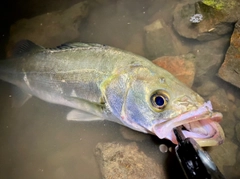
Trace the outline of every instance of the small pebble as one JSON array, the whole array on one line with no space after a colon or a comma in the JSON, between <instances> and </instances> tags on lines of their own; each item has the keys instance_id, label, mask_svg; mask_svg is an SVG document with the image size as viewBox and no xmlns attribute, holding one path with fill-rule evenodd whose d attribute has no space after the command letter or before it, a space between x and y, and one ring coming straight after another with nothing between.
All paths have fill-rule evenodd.
<instances>
[{"instance_id":1,"label":"small pebble","mask_svg":"<svg viewBox=\"0 0 240 179\"><path fill-rule=\"evenodd\" d=\"M163 153L164 153L168 152L168 148L165 144L161 144L159 147L160 151Z\"/></svg>"}]
</instances>

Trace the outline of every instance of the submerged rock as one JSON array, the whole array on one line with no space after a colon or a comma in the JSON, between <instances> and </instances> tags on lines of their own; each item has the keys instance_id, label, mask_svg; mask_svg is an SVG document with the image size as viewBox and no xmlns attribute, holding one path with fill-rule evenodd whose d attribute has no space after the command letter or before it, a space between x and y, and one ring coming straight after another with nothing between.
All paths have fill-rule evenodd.
<instances>
[{"instance_id":1,"label":"submerged rock","mask_svg":"<svg viewBox=\"0 0 240 179\"><path fill-rule=\"evenodd\" d=\"M130 40L130 42L128 44L125 48L125 50L129 51L142 56L145 56L144 52L143 48L144 50L143 38L142 33L137 33L135 34L134 34Z\"/></svg>"},{"instance_id":2,"label":"submerged rock","mask_svg":"<svg viewBox=\"0 0 240 179\"><path fill-rule=\"evenodd\" d=\"M195 74L195 71L194 56L189 54L190 55L184 56L164 56L153 60L153 63L165 69L171 73L182 82L186 84L187 86L191 87L193 83Z\"/></svg>"},{"instance_id":3,"label":"submerged rock","mask_svg":"<svg viewBox=\"0 0 240 179\"><path fill-rule=\"evenodd\" d=\"M224 62L218 72L219 77L228 82L240 88L240 47L240 22L239 22L235 24L235 29L232 35L231 39L230 46L227 51Z\"/></svg>"},{"instance_id":4,"label":"submerged rock","mask_svg":"<svg viewBox=\"0 0 240 179\"><path fill-rule=\"evenodd\" d=\"M190 48L186 46L183 42L182 43L183 39L178 38L173 31L165 22L160 16L159 14L155 14L150 21L154 21L152 23L144 27L145 35L145 42L146 56L150 59L154 59L163 56L172 56L184 54L188 53Z\"/></svg>"},{"instance_id":5,"label":"submerged rock","mask_svg":"<svg viewBox=\"0 0 240 179\"><path fill-rule=\"evenodd\" d=\"M236 136L239 143L240 143L240 123L239 121L235 127Z\"/></svg>"},{"instance_id":6,"label":"submerged rock","mask_svg":"<svg viewBox=\"0 0 240 179\"><path fill-rule=\"evenodd\" d=\"M186 4L177 6L174 12L174 18L173 25L176 30L181 36L192 39L196 39L200 41L206 41L216 39L223 35L231 32L233 28L233 23L237 21L237 16L234 12L235 5L230 6L226 6L223 8L214 8L216 7L206 2L204 3L200 1L195 3L190 4ZM237 1L231 0L231 3L237 5Z\"/></svg>"},{"instance_id":7,"label":"submerged rock","mask_svg":"<svg viewBox=\"0 0 240 179\"><path fill-rule=\"evenodd\" d=\"M141 151L139 149L136 143L125 144L113 143L99 143L96 147L96 154L97 160L101 170L102 178L107 179L117 178L120 179L140 179L138 178L145 179L156 179L160 178L162 179L166 178L163 170L160 165L156 164L154 160L148 157Z\"/></svg>"},{"instance_id":8,"label":"submerged rock","mask_svg":"<svg viewBox=\"0 0 240 179\"><path fill-rule=\"evenodd\" d=\"M88 3L84 1L77 4L63 11L59 11L48 13L34 17L30 19L21 19L11 26L10 32L10 36L8 45L8 49L11 49L14 44L22 39L26 39L34 41L36 43L45 47L54 47L58 45L66 42L71 41L79 37L79 33L78 29L80 25L83 18L87 16L89 7Z\"/></svg>"},{"instance_id":9,"label":"submerged rock","mask_svg":"<svg viewBox=\"0 0 240 179\"><path fill-rule=\"evenodd\" d=\"M240 168L240 151L238 151L237 158L237 164Z\"/></svg>"},{"instance_id":10,"label":"submerged rock","mask_svg":"<svg viewBox=\"0 0 240 179\"><path fill-rule=\"evenodd\" d=\"M201 86L197 88L197 92L201 95L203 96L207 96L214 92L215 91L219 88L218 85L211 81L206 81L206 82L201 85Z\"/></svg>"},{"instance_id":11,"label":"submerged rock","mask_svg":"<svg viewBox=\"0 0 240 179\"><path fill-rule=\"evenodd\" d=\"M221 65L224 60L224 54L226 53L229 43L229 38L230 37L226 36L225 37L210 41L200 43L194 46L193 51L193 52L196 57L196 73L195 82L199 82L203 84L205 83L206 79L207 78L211 78L216 76L219 69Z\"/></svg>"},{"instance_id":12,"label":"submerged rock","mask_svg":"<svg viewBox=\"0 0 240 179\"><path fill-rule=\"evenodd\" d=\"M163 21L157 20L153 22L153 23L146 26L145 25L144 31L145 29L145 40L146 50L148 55L150 59L153 59L160 56L167 55L171 55L174 53L173 49L175 49L172 40L171 36L169 33L169 31Z\"/></svg>"},{"instance_id":13,"label":"submerged rock","mask_svg":"<svg viewBox=\"0 0 240 179\"><path fill-rule=\"evenodd\" d=\"M227 95L228 100L234 103L235 101L235 97L233 93L229 91L228 90Z\"/></svg>"},{"instance_id":14,"label":"submerged rock","mask_svg":"<svg viewBox=\"0 0 240 179\"><path fill-rule=\"evenodd\" d=\"M224 89L218 89L212 96L211 95L209 99L212 103L213 107L214 110L222 112L227 112L229 109L229 101L227 97L227 95Z\"/></svg>"},{"instance_id":15,"label":"submerged rock","mask_svg":"<svg viewBox=\"0 0 240 179\"><path fill-rule=\"evenodd\" d=\"M236 121L234 115L230 112L228 112L228 113L224 115L223 119L220 124L221 124L221 125L223 128L225 135L225 137L229 140L234 138L235 136L235 130L234 126L236 125Z\"/></svg>"},{"instance_id":16,"label":"submerged rock","mask_svg":"<svg viewBox=\"0 0 240 179\"><path fill-rule=\"evenodd\" d=\"M212 148L210 152L209 150L209 153L214 162L218 167L220 171L224 174L224 167L227 166L233 166L236 162L236 158L238 146L228 139L226 139L223 144L217 147Z\"/></svg>"},{"instance_id":17,"label":"submerged rock","mask_svg":"<svg viewBox=\"0 0 240 179\"><path fill-rule=\"evenodd\" d=\"M234 114L236 118L240 121L240 107L239 107L235 109Z\"/></svg>"}]
</instances>

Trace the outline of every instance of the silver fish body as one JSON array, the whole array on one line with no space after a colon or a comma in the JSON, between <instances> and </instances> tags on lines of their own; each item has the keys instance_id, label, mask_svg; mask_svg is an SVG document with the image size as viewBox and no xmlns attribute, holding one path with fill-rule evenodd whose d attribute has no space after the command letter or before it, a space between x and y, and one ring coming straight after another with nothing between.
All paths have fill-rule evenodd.
<instances>
[{"instance_id":1,"label":"silver fish body","mask_svg":"<svg viewBox=\"0 0 240 179\"><path fill-rule=\"evenodd\" d=\"M154 134L161 138L166 138L176 143L172 128L179 125L183 125L186 129L186 136L191 136L197 140L201 146L208 146L220 144L224 139L224 135L222 129L218 123L222 117L220 113L212 112L211 102L205 103L203 99L196 93L177 80L173 75L144 58L112 47L96 44L92 44L76 43L66 44L54 49L46 49L36 45L28 40L20 43L14 52L15 55L10 59L4 60L0 64L0 79L11 83L21 89L25 97L25 102L30 96L35 96L47 102L68 106L76 109L68 114L68 120L82 120L107 119L121 124L141 132ZM90 116L97 116L94 118Z\"/></svg>"}]
</instances>

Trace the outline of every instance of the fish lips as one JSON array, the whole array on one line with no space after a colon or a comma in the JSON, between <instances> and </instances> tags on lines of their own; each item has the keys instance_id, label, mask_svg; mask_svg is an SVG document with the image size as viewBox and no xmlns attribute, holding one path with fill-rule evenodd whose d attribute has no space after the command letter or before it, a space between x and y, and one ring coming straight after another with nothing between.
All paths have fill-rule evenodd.
<instances>
[{"instance_id":1,"label":"fish lips","mask_svg":"<svg viewBox=\"0 0 240 179\"><path fill-rule=\"evenodd\" d=\"M183 133L186 138L193 138L200 146L204 147L209 146L213 146L222 144L225 138L223 130L219 123L223 117L221 113L215 112L212 111L212 106L210 101L208 101L196 110L190 111L182 114L170 120L165 121L164 123L156 124L153 128L153 132L161 139L165 138L170 140L174 143L176 144L178 143L174 134L173 129L174 128L178 126L184 126L186 130L182 130Z\"/></svg>"}]
</instances>

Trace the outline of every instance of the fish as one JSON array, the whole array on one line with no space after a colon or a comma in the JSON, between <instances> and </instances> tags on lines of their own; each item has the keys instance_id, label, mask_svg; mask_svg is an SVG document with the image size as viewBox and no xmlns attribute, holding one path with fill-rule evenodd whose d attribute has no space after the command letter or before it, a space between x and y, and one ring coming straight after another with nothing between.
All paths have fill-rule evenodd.
<instances>
[{"instance_id":1,"label":"fish","mask_svg":"<svg viewBox=\"0 0 240 179\"><path fill-rule=\"evenodd\" d=\"M9 83L13 84L13 106L18 107L22 106L25 102L33 96L50 103L67 106L73 109L66 116L67 120L80 121L88 121L107 120L118 123L139 132L155 135L161 139L167 139L176 144L178 143L172 129L178 126L182 126L185 137L190 137L196 140L200 146L214 146L222 144L225 138L223 130L219 122L223 119L222 113L214 111L210 101L205 102L202 97L184 84L166 70L154 64L149 60L145 58L123 50L105 45L90 43L84 43L76 42L63 44L55 48L45 48L34 43L28 40L21 40L13 50L10 58L0 61L0 79Z\"/></svg>"}]
</instances>

